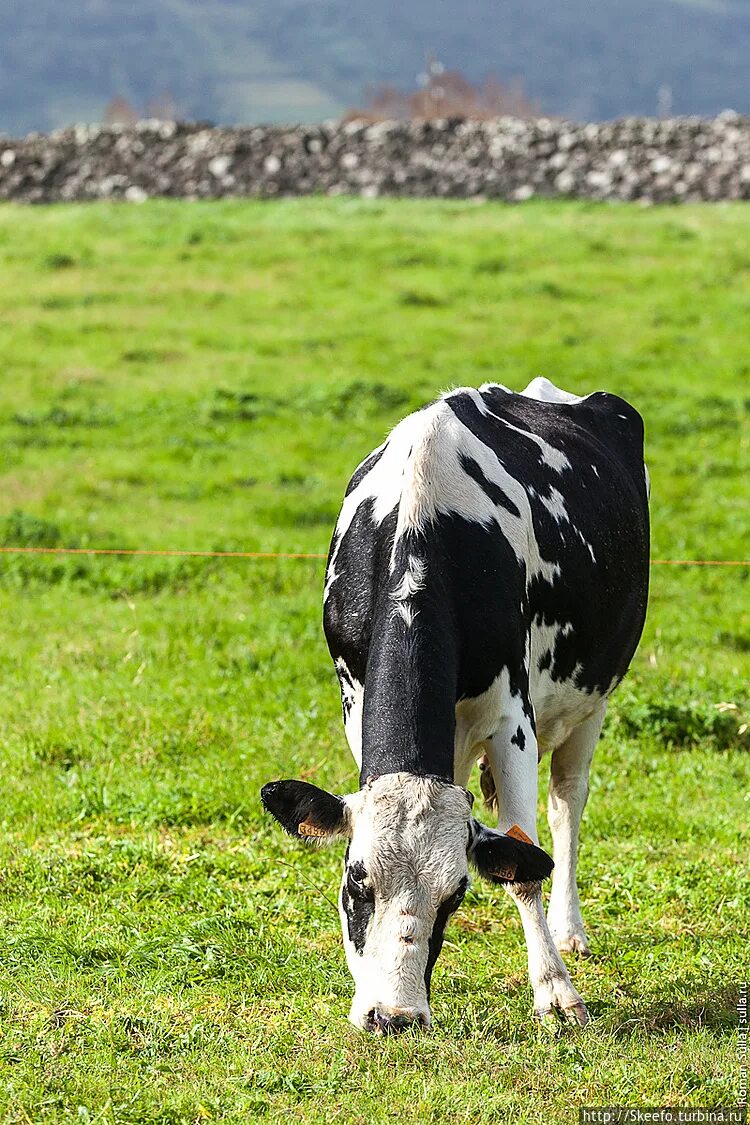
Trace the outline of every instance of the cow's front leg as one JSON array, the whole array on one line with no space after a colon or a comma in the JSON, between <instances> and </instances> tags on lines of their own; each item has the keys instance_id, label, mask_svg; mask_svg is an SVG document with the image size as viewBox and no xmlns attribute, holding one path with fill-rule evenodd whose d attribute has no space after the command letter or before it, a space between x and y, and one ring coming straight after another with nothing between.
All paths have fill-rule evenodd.
<instances>
[{"instance_id":1,"label":"cow's front leg","mask_svg":"<svg viewBox=\"0 0 750 1125\"><path fill-rule=\"evenodd\" d=\"M534 995L534 1019L546 1025L557 1026L558 1018L583 1027L588 1023L589 1017L583 1000L572 984L568 973L552 938L544 912L540 884L514 884L507 889L519 909L527 946L529 975Z\"/></svg>"},{"instance_id":2,"label":"cow's front leg","mask_svg":"<svg viewBox=\"0 0 750 1125\"><path fill-rule=\"evenodd\" d=\"M540 884L510 884L508 891L518 907L527 945L529 975L534 994L534 1017L544 1024L557 1024L558 1018L583 1027L588 1021L588 1014L582 999L574 987L550 932L544 912ZM538 842L536 815L538 787L538 759L536 739L529 721L517 714L509 721L504 721L492 741L492 766L497 788L498 810L498 827L504 832L517 823L534 842Z\"/></svg>"}]
</instances>

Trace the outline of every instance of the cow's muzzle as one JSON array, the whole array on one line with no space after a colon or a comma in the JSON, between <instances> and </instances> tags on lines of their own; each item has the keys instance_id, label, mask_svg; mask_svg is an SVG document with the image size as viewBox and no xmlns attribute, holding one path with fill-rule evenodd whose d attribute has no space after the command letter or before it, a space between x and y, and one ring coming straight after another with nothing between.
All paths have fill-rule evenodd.
<instances>
[{"instance_id":1,"label":"cow's muzzle","mask_svg":"<svg viewBox=\"0 0 750 1125\"><path fill-rule=\"evenodd\" d=\"M375 1007L368 1011L363 1022L364 1029L375 1034L386 1035L397 1033L415 1027L422 1029L428 1027L428 1020L422 1013L415 1013L391 1011L387 1009Z\"/></svg>"}]
</instances>

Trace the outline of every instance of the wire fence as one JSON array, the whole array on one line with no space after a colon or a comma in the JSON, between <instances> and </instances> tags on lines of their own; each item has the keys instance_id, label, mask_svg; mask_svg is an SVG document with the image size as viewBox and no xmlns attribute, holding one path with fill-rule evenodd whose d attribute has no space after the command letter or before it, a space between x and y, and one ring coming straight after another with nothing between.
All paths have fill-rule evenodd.
<instances>
[{"instance_id":1,"label":"wire fence","mask_svg":"<svg viewBox=\"0 0 750 1125\"><path fill-rule=\"evenodd\" d=\"M59 555L169 557L243 559L292 559L325 560L328 554L320 552L219 551L207 550L75 547L9 546L0 546L0 554L13 555ZM660 559L650 559L651 565L678 566L713 566L750 567L750 560Z\"/></svg>"}]
</instances>

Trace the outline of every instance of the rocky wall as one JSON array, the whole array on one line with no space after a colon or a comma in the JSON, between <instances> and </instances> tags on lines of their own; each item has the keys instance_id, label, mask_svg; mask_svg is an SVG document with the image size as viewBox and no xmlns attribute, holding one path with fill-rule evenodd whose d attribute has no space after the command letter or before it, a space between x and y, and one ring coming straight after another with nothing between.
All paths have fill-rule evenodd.
<instances>
[{"instance_id":1,"label":"rocky wall","mask_svg":"<svg viewBox=\"0 0 750 1125\"><path fill-rule=\"evenodd\" d=\"M220 127L152 121L134 127L76 126L47 135L33 134L21 140L0 136L0 199L35 202L111 199L142 201L151 196L210 198L238 196L273 197L318 193L332 195L492 198L519 202L535 196L649 202L750 199L750 118L727 112L712 120L689 118L662 120L636 118L596 124L578 124L550 119L440 120L426 122L332 123L310 126Z\"/></svg>"}]
</instances>

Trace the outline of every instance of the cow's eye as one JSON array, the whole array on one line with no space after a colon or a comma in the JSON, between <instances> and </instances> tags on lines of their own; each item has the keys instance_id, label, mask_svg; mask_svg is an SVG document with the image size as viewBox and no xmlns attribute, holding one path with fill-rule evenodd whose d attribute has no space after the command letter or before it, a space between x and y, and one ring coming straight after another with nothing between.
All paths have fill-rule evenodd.
<instances>
[{"instance_id":1,"label":"cow's eye","mask_svg":"<svg viewBox=\"0 0 750 1125\"><path fill-rule=\"evenodd\" d=\"M370 901L374 901L374 893L370 887L366 885L364 872L355 865L354 865L347 870L347 876L346 883L348 892L353 898L361 900Z\"/></svg>"},{"instance_id":2,"label":"cow's eye","mask_svg":"<svg viewBox=\"0 0 750 1125\"><path fill-rule=\"evenodd\" d=\"M444 908L448 913L452 913L456 911L460 905L465 895L468 885L468 879L464 878L452 895L445 901Z\"/></svg>"}]
</instances>

